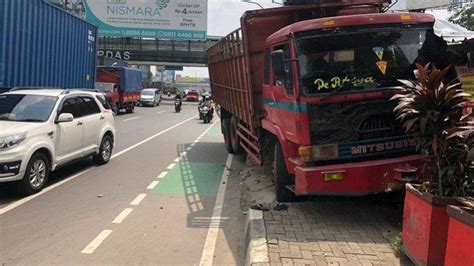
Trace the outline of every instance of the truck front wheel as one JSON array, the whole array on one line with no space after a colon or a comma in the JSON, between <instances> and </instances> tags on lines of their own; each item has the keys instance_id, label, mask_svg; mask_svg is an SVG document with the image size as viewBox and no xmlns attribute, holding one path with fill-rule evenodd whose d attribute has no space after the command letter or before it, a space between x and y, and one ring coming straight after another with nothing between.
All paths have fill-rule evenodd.
<instances>
[{"instance_id":1,"label":"truck front wheel","mask_svg":"<svg viewBox=\"0 0 474 266\"><path fill-rule=\"evenodd\" d=\"M288 172L284 156L282 149L281 144L277 141L275 145L274 154L274 172L275 188L275 192L276 198L278 202L292 202L296 201L296 195L291 191L287 189L287 186L293 185L293 180L292 176Z\"/></svg>"},{"instance_id":2,"label":"truck front wheel","mask_svg":"<svg viewBox=\"0 0 474 266\"><path fill-rule=\"evenodd\" d=\"M230 140L230 118L222 118L221 121L221 127L222 133L224 137L224 141L227 151L232 154L234 153Z\"/></svg>"}]
</instances>

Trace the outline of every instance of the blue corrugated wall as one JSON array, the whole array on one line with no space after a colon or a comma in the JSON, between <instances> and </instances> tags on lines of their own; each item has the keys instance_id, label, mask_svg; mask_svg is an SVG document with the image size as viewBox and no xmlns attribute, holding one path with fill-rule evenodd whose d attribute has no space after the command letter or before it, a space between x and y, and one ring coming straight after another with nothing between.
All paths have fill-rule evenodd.
<instances>
[{"instance_id":1,"label":"blue corrugated wall","mask_svg":"<svg viewBox=\"0 0 474 266\"><path fill-rule=\"evenodd\" d=\"M0 0L0 87L35 86L41 86L71 88L93 88L95 81L97 31L96 27L66 12L40 0Z\"/></svg>"}]
</instances>

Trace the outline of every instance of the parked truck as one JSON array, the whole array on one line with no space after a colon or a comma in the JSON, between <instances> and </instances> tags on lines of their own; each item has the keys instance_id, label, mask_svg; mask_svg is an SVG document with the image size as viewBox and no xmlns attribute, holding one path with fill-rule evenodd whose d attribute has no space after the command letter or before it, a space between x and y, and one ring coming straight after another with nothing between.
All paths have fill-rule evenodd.
<instances>
[{"instance_id":1,"label":"parked truck","mask_svg":"<svg viewBox=\"0 0 474 266\"><path fill-rule=\"evenodd\" d=\"M97 68L97 80L96 89L106 94L106 98L110 103L113 111L117 114L123 109L128 113L133 113L135 106L140 100L140 93L143 88L142 79L142 71L138 69L122 67L105 67L101 66Z\"/></svg>"},{"instance_id":2,"label":"parked truck","mask_svg":"<svg viewBox=\"0 0 474 266\"><path fill-rule=\"evenodd\" d=\"M390 100L401 84L397 79L414 79L415 63L426 64L437 53L432 51L439 39L433 33L434 16L421 13L383 13L387 1L377 0L328 0L302 5L293 5L289 0L287 6L246 12L241 19L241 28L231 33L208 50L208 64L213 98L221 107L221 126L227 150L231 153L245 152L260 165L268 157L273 163L276 198L280 201L293 201L297 195L364 195L401 189L405 181L415 179L422 167L422 161L415 148L417 143L407 136L393 114L395 103Z\"/></svg>"},{"instance_id":3,"label":"parked truck","mask_svg":"<svg viewBox=\"0 0 474 266\"><path fill-rule=\"evenodd\" d=\"M97 27L65 11L42 0L1 0L0 5L0 16L3 20L0 24L0 35L2 39L0 43L0 87L7 89L14 87L50 87L94 89L96 61L96 37Z\"/></svg>"}]
</instances>

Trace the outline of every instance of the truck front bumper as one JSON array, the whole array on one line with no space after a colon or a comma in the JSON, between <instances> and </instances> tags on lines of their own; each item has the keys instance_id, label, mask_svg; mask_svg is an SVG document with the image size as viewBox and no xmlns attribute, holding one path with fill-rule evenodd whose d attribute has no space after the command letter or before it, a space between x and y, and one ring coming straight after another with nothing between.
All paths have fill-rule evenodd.
<instances>
[{"instance_id":1,"label":"truck front bumper","mask_svg":"<svg viewBox=\"0 0 474 266\"><path fill-rule=\"evenodd\" d=\"M388 192L402 189L404 184L403 179L409 176L420 176L423 160L419 155L381 160L368 161L356 163L311 167L297 166L295 169L295 183L294 192L298 195L330 195L359 196L384 192ZM327 177L332 174L336 174L339 178L330 181Z\"/></svg>"}]
</instances>

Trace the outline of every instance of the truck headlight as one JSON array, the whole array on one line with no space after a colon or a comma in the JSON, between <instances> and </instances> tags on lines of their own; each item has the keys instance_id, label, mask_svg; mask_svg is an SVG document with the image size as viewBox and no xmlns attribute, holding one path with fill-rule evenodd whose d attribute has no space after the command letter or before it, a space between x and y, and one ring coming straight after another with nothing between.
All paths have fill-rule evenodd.
<instances>
[{"instance_id":1,"label":"truck headlight","mask_svg":"<svg viewBox=\"0 0 474 266\"><path fill-rule=\"evenodd\" d=\"M298 152L300 156L304 162L321 161L326 161L339 159L339 149L338 144L330 144L326 145L305 146L301 146L298 150Z\"/></svg>"},{"instance_id":2,"label":"truck headlight","mask_svg":"<svg viewBox=\"0 0 474 266\"><path fill-rule=\"evenodd\" d=\"M11 148L18 145L26 139L27 135L27 133L25 132L23 133L22 133L14 135L1 138L0 139L0 150L3 150Z\"/></svg>"},{"instance_id":3,"label":"truck headlight","mask_svg":"<svg viewBox=\"0 0 474 266\"><path fill-rule=\"evenodd\" d=\"M313 159L317 161L322 161L335 160L339 159L339 148L338 144L330 144L326 145L319 145L313 146Z\"/></svg>"}]
</instances>

